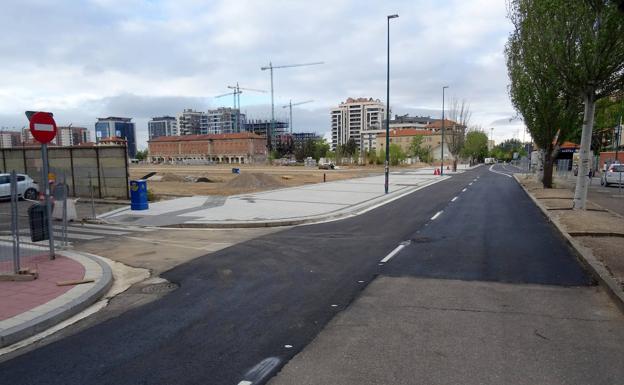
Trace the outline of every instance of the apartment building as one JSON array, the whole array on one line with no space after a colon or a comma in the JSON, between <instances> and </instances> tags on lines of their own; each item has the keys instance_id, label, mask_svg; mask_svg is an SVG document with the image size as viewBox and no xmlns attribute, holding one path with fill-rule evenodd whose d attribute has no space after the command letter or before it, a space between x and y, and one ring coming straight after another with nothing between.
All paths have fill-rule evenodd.
<instances>
[{"instance_id":1,"label":"apartment building","mask_svg":"<svg viewBox=\"0 0 624 385\"><path fill-rule=\"evenodd\" d=\"M208 110L207 114L208 124L208 134L233 133L245 131L246 115L241 113L239 109L221 107L213 110Z\"/></svg>"},{"instance_id":2,"label":"apartment building","mask_svg":"<svg viewBox=\"0 0 624 385\"><path fill-rule=\"evenodd\" d=\"M206 113L201 111L195 111L191 109L184 109L184 111L176 115L177 123L178 135L203 135L208 133L208 117Z\"/></svg>"},{"instance_id":3,"label":"apartment building","mask_svg":"<svg viewBox=\"0 0 624 385\"><path fill-rule=\"evenodd\" d=\"M178 128L177 121L176 117L168 116L163 116L161 117L153 117L148 123L148 136L150 140L162 136L178 136Z\"/></svg>"},{"instance_id":4,"label":"apartment building","mask_svg":"<svg viewBox=\"0 0 624 385\"><path fill-rule=\"evenodd\" d=\"M20 146L22 141L22 134L18 131L0 131L0 148L12 148Z\"/></svg>"},{"instance_id":5,"label":"apartment building","mask_svg":"<svg viewBox=\"0 0 624 385\"><path fill-rule=\"evenodd\" d=\"M76 146L90 141L90 137L88 129L84 127L75 126L57 126L57 134L53 142L60 146Z\"/></svg>"},{"instance_id":6,"label":"apartment building","mask_svg":"<svg viewBox=\"0 0 624 385\"><path fill-rule=\"evenodd\" d=\"M385 108L382 102L378 99L366 98L349 98L337 107L331 110L331 118L332 140L331 146L334 151L338 145L346 144L351 139L355 140L358 147L362 146L364 134L368 133L372 135L373 131L378 131L382 129L382 123L385 118Z\"/></svg>"}]
</instances>

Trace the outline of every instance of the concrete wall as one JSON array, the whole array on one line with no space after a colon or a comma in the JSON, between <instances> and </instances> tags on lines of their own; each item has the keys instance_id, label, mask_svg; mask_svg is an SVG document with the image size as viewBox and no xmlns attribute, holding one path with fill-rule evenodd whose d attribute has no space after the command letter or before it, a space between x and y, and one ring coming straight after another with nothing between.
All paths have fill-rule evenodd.
<instances>
[{"instance_id":1,"label":"concrete wall","mask_svg":"<svg viewBox=\"0 0 624 385\"><path fill-rule=\"evenodd\" d=\"M124 146L108 146L104 147L50 147L48 151L50 172L55 174L57 182L61 182L64 175L71 196L78 197L90 197L89 181L90 179L93 187L93 197L98 198L113 198L128 199L128 167L126 157L126 150ZM7 172L14 170L19 173L26 173L36 181L41 187L41 170L42 164L40 148L14 148L10 149L0 149L0 171Z\"/></svg>"}]
</instances>

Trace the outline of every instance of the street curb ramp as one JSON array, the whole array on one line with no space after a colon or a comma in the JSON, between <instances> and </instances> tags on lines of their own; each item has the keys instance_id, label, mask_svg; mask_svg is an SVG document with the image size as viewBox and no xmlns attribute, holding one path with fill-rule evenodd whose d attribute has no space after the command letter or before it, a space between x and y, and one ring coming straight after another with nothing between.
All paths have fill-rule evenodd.
<instances>
[{"instance_id":1,"label":"street curb ramp","mask_svg":"<svg viewBox=\"0 0 624 385\"><path fill-rule=\"evenodd\" d=\"M546 207L539 202L526 188L520 181L515 174L514 178L520 186L529 197L555 227L564 238L572 247L576 252L577 258L582 264L606 291L616 304L620 310L624 313L624 290L616 280L611 275L605 266L596 258L591 250L582 245L567 232L556 218L551 217Z\"/></svg>"},{"instance_id":2,"label":"street curb ramp","mask_svg":"<svg viewBox=\"0 0 624 385\"><path fill-rule=\"evenodd\" d=\"M10 328L0 331L0 348L8 346L39 333L79 313L90 306L104 295L111 288L113 281L112 271L109 265L99 258L85 253L69 252L64 252L68 258L72 258L71 254L78 255L83 258L87 258L98 264L102 270L102 274L93 287L78 297L59 307L31 320Z\"/></svg>"}]
</instances>

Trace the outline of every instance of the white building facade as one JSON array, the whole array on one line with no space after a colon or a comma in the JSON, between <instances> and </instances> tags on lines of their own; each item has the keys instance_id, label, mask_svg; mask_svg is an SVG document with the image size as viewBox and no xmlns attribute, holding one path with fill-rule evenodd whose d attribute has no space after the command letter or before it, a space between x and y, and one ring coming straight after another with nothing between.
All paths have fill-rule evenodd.
<instances>
[{"instance_id":1,"label":"white building facade","mask_svg":"<svg viewBox=\"0 0 624 385\"><path fill-rule=\"evenodd\" d=\"M376 136L373 132L377 132L382 129L382 124L385 118L385 108L382 102L378 99L366 98L348 98L345 102L341 103L338 107L331 110L332 143L331 144L332 150L335 150L338 145L345 145L350 139L354 139L359 149L365 142L368 146L368 138L367 133Z\"/></svg>"},{"instance_id":2,"label":"white building facade","mask_svg":"<svg viewBox=\"0 0 624 385\"><path fill-rule=\"evenodd\" d=\"M246 119L245 114L241 114L239 109L221 107L213 110L208 110L207 114L208 124L208 134L221 134L243 132L245 127Z\"/></svg>"},{"instance_id":3,"label":"white building facade","mask_svg":"<svg viewBox=\"0 0 624 385\"><path fill-rule=\"evenodd\" d=\"M195 111L191 109L186 109L182 112L177 114L176 121L178 131L178 135L191 135L208 134L208 117L206 113L201 111Z\"/></svg>"}]
</instances>

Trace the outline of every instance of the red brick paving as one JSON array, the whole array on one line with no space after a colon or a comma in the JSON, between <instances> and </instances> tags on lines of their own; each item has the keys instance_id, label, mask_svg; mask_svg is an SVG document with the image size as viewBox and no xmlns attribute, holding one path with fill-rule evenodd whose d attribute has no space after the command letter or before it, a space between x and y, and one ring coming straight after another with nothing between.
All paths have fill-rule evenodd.
<instances>
[{"instance_id":1,"label":"red brick paving","mask_svg":"<svg viewBox=\"0 0 624 385\"><path fill-rule=\"evenodd\" d=\"M54 260L49 260L47 255L42 255L30 259L25 265L32 267L36 266L39 273L39 277L32 281L12 282L0 281L0 321L10 318L48 302L70 290L74 286L56 286L57 281L84 279L85 272L83 265L69 258L60 255Z\"/></svg>"}]
</instances>

